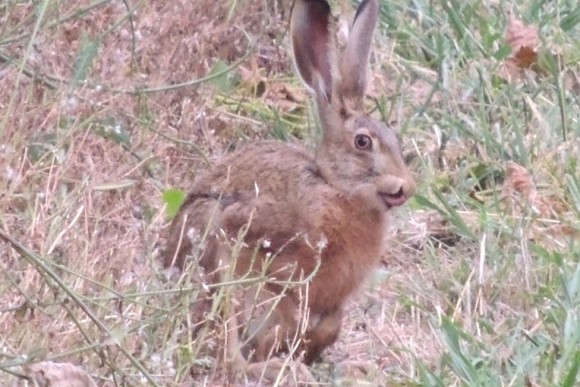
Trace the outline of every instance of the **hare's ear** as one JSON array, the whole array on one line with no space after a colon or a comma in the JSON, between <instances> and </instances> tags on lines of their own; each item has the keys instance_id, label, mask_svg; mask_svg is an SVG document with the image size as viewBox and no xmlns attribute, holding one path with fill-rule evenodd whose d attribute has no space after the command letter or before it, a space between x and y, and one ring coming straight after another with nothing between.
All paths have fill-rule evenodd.
<instances>
[{"instance_id":1,"label":"hare's ear","mask_svg":"<svg viewBox=\"0 0 580 387\"><path fill-rule=\"evenodd\" d=\"M295 66L299 75L310 91L316 97L318 104L327 104L331 101L333 89L333 68L335 64L334 47L331 35L330 22L330 5L324 0L296 0L293 5L290 25L291 41Z\"/></svg>"},{"instance_id":2,"label":"hare's ear","mask_svg":"<svg viewBox=\"0 0 580 387\"><path fill-rule=\"evenodd\" d=\"M373 32L378 20L379 10L379 4L378 0L364 0L360 5L356 13L354 22L340 66L340 71L342 79L339 89L339 93L342 98L355 99L361 104L363 99L368 80L368 66Z\"/></svg>"}]
</instances>

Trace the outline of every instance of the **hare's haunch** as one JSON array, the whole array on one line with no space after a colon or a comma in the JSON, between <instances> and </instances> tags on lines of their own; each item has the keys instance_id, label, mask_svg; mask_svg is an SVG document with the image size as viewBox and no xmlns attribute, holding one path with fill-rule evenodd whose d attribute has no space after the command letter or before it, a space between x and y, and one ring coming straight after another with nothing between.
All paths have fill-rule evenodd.
<instances>
[{"instance_id":1,"label":"hare's haunch","mask_svg":"<svg viewBox=\"0 0 580 387\"><path fill-rule=\"evenodd\" d=\"M341 58L335 51L329 6L325 0L296 0L292 12L290 29L294 62L299 75L315 99L323 135L319 148L315 153L295 145L273 141L252 143L228 155L198 177L172 224L164 264L184 269L189 258L203 269L205 281L216 284L224 280L225 274L233 274L235 278L259 277L265 279L245 294L246 301L254 305L238 305L229 335L233 337L229 356L260 362L281 351L290 351L301 356L306 364L316 359L324 349L335 341L340 331L342 311L346 300L368 275L386 249L384 241L389 209L403 204L415 192L415 183L403 160L396 133L383 123L368 116L363 110L370 46L379 11L378 0L364 0L358 9L349 39ZM256 317L260 304L265 315Z\"/></svg>"}]
</instances>

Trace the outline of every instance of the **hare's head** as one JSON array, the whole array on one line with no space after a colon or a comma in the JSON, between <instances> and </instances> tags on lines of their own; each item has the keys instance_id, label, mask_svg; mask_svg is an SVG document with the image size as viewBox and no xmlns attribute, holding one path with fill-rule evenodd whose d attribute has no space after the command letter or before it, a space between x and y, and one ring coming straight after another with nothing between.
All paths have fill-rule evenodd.
<instances>
[{"instance_id":1,"label":"hare's head","mask_svg":"<svg viewBox=\"0 0 580 387\"><path fill-rule=\"evenodd\" d=\"M404 162L396 133L383 123L372 118L363 112L363 101L368 78L368 65L373 31L378 19L379 9L378 0L364 0L358 8L349 38L342 57L338 60L333 37L330 8L326 0L295 0L291 18L291 34L293 54L296 70L315 99L323 135L319 151L319 162L329 169L338 181L354 189L358 186L372 186L378 199L388 207L401 205L415 192L415 183L410 172Z\"/></svg>"}]
</instances>

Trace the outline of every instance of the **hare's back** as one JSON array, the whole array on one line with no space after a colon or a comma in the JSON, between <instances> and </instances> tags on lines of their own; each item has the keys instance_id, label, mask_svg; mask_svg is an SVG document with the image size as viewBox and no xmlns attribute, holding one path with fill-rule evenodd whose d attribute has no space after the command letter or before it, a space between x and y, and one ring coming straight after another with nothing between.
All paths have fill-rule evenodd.
<instances>
[{"instance_id":1,"label":"hare's back","mask_svg":"<svg viewBox=\"0 0 580 387\"><path fill-rule=\"evenodd\" d=\"M262 141L248 144L226 156L199 177L194 183L191 191L215 195L228 196L252 196L267 195L283 201L285 196L295 196L307 181L317 177L315 160L311 154L303 148L293 144L276 141Z\"/></svg>"}]
</instances>

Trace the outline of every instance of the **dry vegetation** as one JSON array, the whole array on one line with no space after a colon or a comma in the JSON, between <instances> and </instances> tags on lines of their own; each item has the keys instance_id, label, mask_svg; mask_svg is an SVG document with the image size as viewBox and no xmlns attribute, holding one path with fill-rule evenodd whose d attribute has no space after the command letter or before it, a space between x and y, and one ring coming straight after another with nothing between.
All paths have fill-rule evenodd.
<instances>
[{"instance_id":1,"label":"dry vegetation","mask_svg":"<svg viewBox=\"0 0 580 387\"><path fill-rule=\"evenodd\" d=\"M198 350L205 336L191 338L190 303L199 292L186 281L169 282L158 261L168 223L163 194L169 188L187 189L200 167L244 141L270 137L313 144L315 133L307 100L290 67L286 26L291 2L270 0L212 1L19 1L7 0L0 7L0 385L33 385L29 378L48 384L50 362L71 363L72 375L85 370L98 385L224 385L228 378L211 357ZM580 381L580 179L579 33L580 14L573 1L552 2L411 2L385 1L372 61L375 71L368 106L400 128L407 157L420 183L419 194L395 215L390 236L392 247L370 284L351 302L341 338L312 369L322 385L460 385L573 386Z\"/></svg>"}]
</instances>

